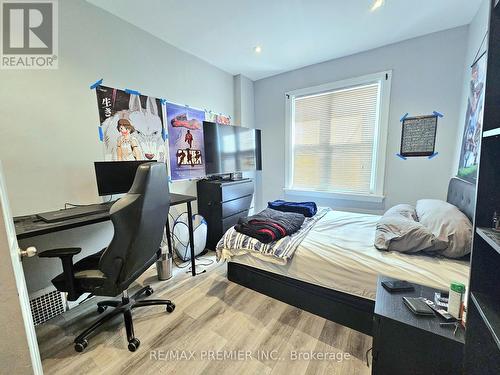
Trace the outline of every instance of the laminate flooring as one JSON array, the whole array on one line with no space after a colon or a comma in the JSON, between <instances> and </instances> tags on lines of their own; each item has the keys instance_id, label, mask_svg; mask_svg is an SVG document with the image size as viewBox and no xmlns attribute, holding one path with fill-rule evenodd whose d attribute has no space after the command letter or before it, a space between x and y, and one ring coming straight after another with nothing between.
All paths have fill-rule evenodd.
<instances>
[{"instance_id":1,"label":"laminate flooring","mask_svg":"<svg viewBox=\"0 0 500 375\"><path fill-rule=\"evenodd\" d=\"M133 311L135 335L142 342L135 353L128 352L125 329L120 315L111 321L89 340L89 345L83 353L76 353L73 348L73 338L99 316L97 312L94 298L37 327L37 334L45 374L191 374L284 374L288 375L303 374L370 374L371 370L366 363L366 353L373 343L371 337L286 304L231 282L226 279L226 264L213 263L204 274L192 277L183 270L168 281L157 281L154 267L146 272L131 289L150 284L156 292L150 298L163 298L172 300L176 305L176 310L171 314L166 313L164 307L158 306L137 309Z\"/></svg>"}]
</instances>

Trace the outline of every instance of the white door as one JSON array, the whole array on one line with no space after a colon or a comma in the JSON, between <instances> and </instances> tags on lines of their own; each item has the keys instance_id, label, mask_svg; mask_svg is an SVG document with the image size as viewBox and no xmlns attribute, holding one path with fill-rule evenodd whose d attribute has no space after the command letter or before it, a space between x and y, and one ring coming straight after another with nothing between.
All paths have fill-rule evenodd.
<instances>
[{"instance_id":1,"label":"white door","mask_svg":"<svg viewBox=\"0 0 500 375\"><path fill-rule=\"evenodd\" d=\"M43 374L36 335L30 309L29 300L13 221L9 207L3 172L0 163L0 312L0 356L1 372L12 374Z\"/></svg>"}]
</instances>

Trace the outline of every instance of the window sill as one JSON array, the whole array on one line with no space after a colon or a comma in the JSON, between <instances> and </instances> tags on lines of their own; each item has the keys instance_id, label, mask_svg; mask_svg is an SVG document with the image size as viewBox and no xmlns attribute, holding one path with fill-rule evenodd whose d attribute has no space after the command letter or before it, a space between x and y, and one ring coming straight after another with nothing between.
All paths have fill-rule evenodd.
<instances>
[{"instance_id":1,"label":"window sill","mask_svg":"<svg viewBox=\"0 0 500 375\"><path fill-rule=\"evenodd\" d=\"M342 193L338 192L325 192L321 191L305 190L293 189L285 188L284 190L285 194L299 196L305 196L318 198L333 199L339 199L352 201L365 202L381 203L386 198L382 195L368 194Z\"/></svg>"}]
</instances>

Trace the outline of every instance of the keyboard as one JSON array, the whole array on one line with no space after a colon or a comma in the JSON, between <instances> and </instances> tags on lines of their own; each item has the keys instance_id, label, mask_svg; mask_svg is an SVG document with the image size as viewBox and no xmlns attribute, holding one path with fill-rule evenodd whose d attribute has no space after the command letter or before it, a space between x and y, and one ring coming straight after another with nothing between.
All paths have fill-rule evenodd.
<instances>
[{"instance_id":1,"label":"keyboard","mask_svg":"<svg viewBox=\"0 0 500 375\"><path fill-rule=\"evenodd\" d=\"M76 207L55 211L48 212L37 214L37 217L45 222L50 223L62 221L88 216L109 212L110 208L116 201L106 202L106 203L84 206Z\"/></svg>"}]
</instances>

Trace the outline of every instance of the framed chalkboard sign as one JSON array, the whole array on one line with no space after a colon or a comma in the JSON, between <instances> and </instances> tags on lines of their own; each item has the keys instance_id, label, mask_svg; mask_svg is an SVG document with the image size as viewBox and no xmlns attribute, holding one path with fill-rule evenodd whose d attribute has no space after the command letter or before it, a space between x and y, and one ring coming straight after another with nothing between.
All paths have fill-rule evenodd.
<instances>
[{"instance_id":1,"label":"framed chalkboard sign","mask_svg":"<svg viewBox=\"0 0 500 375\"><path fill-rule=\"evenodd\" d=\"M403 121L402 127L401 146L400 155L406 157L429 156L434 154L435 149L435 145L437 125L437 115L430 115L428 116L406 117Z\"/></svg>"}]
</instances>

